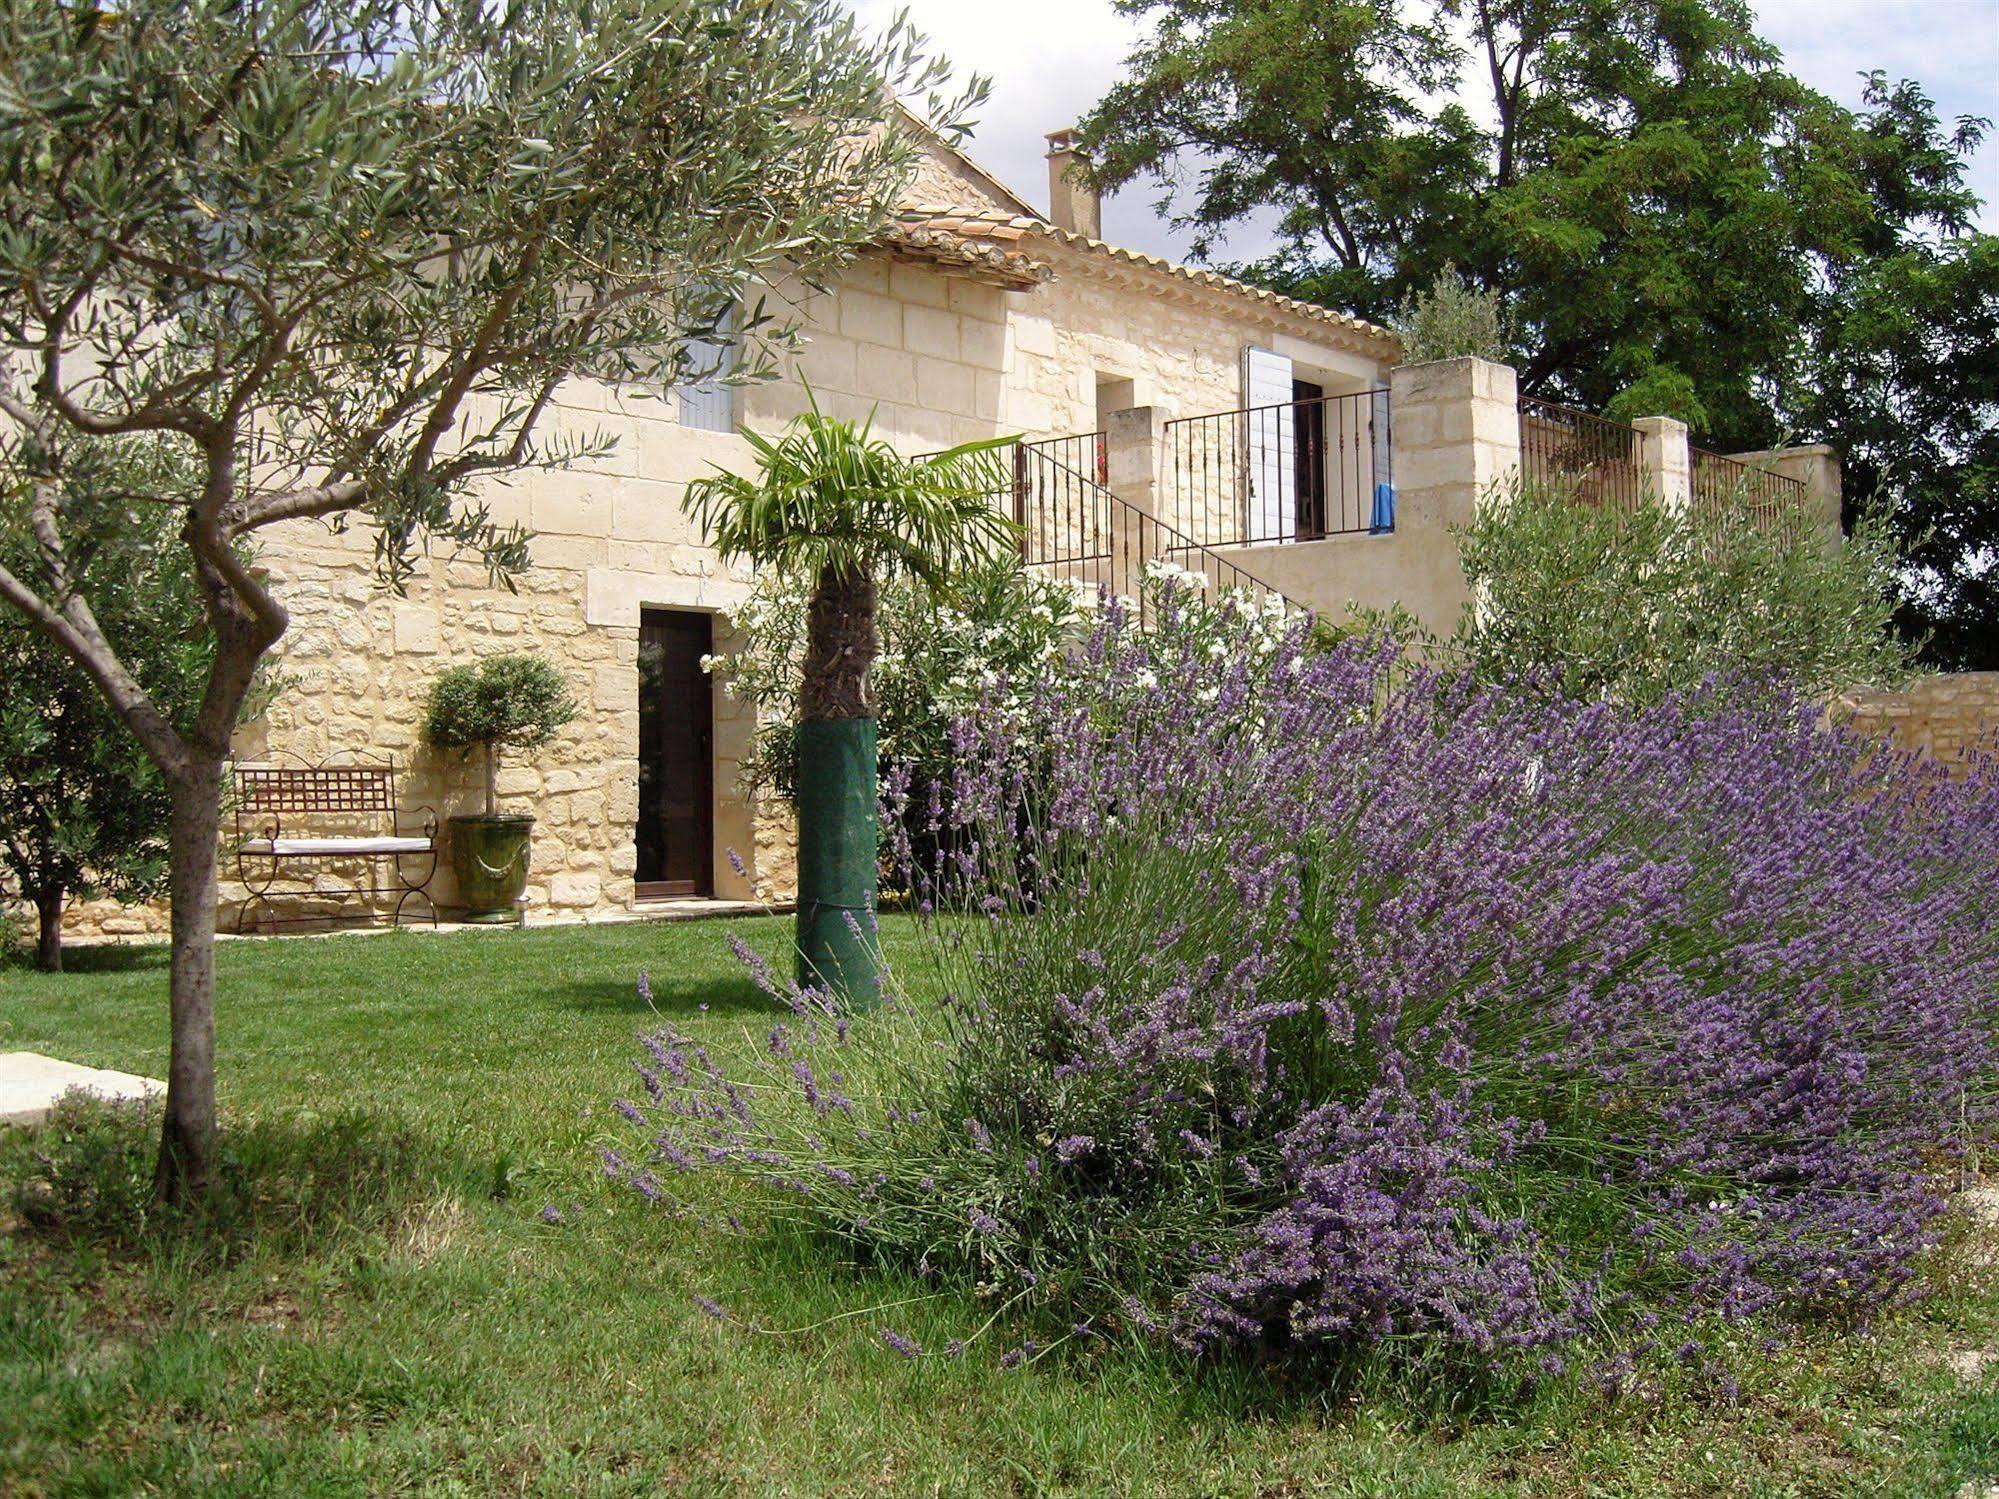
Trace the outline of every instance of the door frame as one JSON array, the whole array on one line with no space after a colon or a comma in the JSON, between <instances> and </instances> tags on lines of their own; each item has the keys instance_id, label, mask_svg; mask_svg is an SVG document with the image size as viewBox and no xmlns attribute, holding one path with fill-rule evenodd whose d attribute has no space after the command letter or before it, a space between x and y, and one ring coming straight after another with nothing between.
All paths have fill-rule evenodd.
<instances>
[{"instance_id":1,"label":"door frame","mask_svg":"<svg viewBox=\"0 0 1999 1499\"><path fill-rule=\"evenodd\" d=\"M699 802L701 841L706 847L700 874L693 879L635 881L635 898L640 901L713 897L715 889L715 721L713 681L705 672L700 675L702 690L698 710L706 715L700 730L705 795ZM710 611L662 606L642 606L639 627L642 651L647 624L665 614L704 621L707 640L703 654L713 653L715 617ZM643 724L645 682L641 671L639 714ZM647 749L642 734L637 747L641 765ZM645 814L644 796L640 796L639 817ZM633 836L636 845L639 829L635 819Z\"/></svg>"}]
</instances>

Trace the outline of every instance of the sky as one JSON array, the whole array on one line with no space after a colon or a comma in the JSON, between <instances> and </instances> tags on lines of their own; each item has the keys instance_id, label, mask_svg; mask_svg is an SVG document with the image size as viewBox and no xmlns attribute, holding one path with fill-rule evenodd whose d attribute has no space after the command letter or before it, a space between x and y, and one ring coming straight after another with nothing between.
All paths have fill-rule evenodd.
<instances>
[{"instance_id":1,"label":"sky","mask_svg":"<svg viewBox=\"0 0 1999 1499\"><path fill-rule=\"evenodd\" d=\"M881 25L900 8L960 70L975 70L993 79L992 95L966 148L972 157L1038 209L1047 205L1046 133L1072 123L1115 81L1141 28L1116 14L1109 0L849 0L863 20ZM1859 104L1861 72L1873 68L1922 82L1946 120L1968 113L1999 121L1999 0L1754 0L1761 34L1783 52L1788 68L1806 82L1850 107ZM1157 189L1143 179L1105 202L1105 238L1113 243L1185 259L1187 239L1152 211ZM1985 202L1981 227L1999 232L1999 140L1989 139L1971 162L1970 181ZM1251 225L1215 252L1217 259L1252 259L1268 246L1268 231Z\"/></svg>"}]
</instances>

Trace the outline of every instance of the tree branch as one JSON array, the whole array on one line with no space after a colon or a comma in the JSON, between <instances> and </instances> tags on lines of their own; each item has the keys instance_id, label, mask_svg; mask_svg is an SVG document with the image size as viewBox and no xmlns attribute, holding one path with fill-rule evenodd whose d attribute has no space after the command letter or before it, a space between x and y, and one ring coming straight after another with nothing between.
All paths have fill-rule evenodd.
<instances>
[{"instance_id":1,"label":"tree branch","mask_svg":"<svg viewBox=\"0 0 1999 1499\"><path fill-rule=\"evenodd\" d=\"M184 771L188 758L187 744L129 672L100 629L86 601L74 593L59 612L5 567L0 564L0 596L22 612L34 626L66 652L85 671L164 773L174 777Z\"/></svg>"}]
</instances>

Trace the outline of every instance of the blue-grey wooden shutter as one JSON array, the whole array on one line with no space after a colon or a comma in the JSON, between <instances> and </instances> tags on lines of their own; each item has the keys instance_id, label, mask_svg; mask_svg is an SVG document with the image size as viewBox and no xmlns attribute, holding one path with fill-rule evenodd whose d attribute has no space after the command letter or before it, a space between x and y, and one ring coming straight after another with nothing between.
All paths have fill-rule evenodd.
<instances>
[{"instance_id":1,"label":"blue-grey wooden shutter","mask_svg":"<svg viewBox=\"0 0 1999 1499\"><path fill-rule=\"evenodd\" d=\"M679 423L692 428L726 432L735 430L735 386L723 382L724 378L736 368L737 350L732 342L695 339L687 342L687 350L692 377L677 388Z\"/></svg>"}]
</instances>

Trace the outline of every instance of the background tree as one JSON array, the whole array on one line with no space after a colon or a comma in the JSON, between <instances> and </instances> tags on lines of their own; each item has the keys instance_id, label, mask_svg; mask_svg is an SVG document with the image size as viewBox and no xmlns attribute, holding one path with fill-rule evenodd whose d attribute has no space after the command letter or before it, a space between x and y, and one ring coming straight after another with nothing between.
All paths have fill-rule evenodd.
<instances>
[{"instance_id":1,"label":"background tree","mask_svg":"<svg viewBox=\"0 0 1999 1499\"><path fill-rule=\"evenodd\" d=\"M691 481L683 501L724 557L751 561L810 583L793 748L798 835L798 983L836 990L863 1007L880 995L879 957L861 926L872 919L877 891L878 741L871 670L881 648L877 619L881 584L906 573L937 595L959 574L990 563L1015 534L995 502L1010 480L995 451L1014 439L995 437L919 458L904 458L870 428L826 417L814 406L773 442L745 429L758 458L755 478L724 472Z\"/></svg>"},{"instance_id":2,"label":"background tree","mask_svg":"<svg viewBox=\"0 0 1999 1499\"><path fill-rule=\"evenodd\" d=\"M0 853L18 893L37 913L37 965L52 972L62 966L62 912L68 898L107 895L124 900L151 899L165 886L170 806L163 778L89 678L63 650L14 610L0 611L0 678L7 686L0 704ZM105 632L148 695L172 721L183 723L196 704L209 667L210 650L190 558L178 544L173 516L132 498L158 481L173 456L158 443L98 442L79 454L66 503L72 511L97 509L103 522L89 527L102 543L72 561ZM23 573L35 567L31 545L16 535L0 551L5 566Z\"/></svg>"},{"instance_id":3,"label":"background tree","mask_svg":"<svg viewBox=\"0 0 1999 1499\"><path fill-rule=\"evenodd\" d=\"M895 92L940 81L904 29L868 41L833 0L515 0L501 7L408 0L132 0L111 13L30 0L0 0L0 332L26 369L0 389L6 527L34 543L31 570L0 569L0 595L81 664L160 771L171 799L172 1041L158 1186L170 1201L202 1189L210 1176L214 1132L213 949L221 763L258 663L287 626L284 606L236 549L263 528L304 518L372 527L385 579L405 578L426 535L478 552L502 578L528 563L527 538L475 499L481 477L577 459L603 443L538 435L539 420L572 372L657 385L687 373L689 338L742 337L754 375L786 333L759 302L729 322L757 277L814 283L882 225L910 168L916 144L890 125ZM158 434L188 457L192 478L142 497L174 517L199 591L212 658L198 707L181 722L154 698L106 629L78 561L100 539L65 487L84 437ZM931 101L948 131L960 121L959 102Z\"/></svg>"},{"instance_id":4,"label":"background tree","mask_svg":"<svg viewBox=\"0 0 1999 1499\"><path fill-rule=\"evenodd\" d=\"M1988 351L1999 298L1992 237L1971 230L1978 205L1964 168L1988 123L1968 118L1946 127L1919 86L1871 77L1858 114L1799 83L1755 32L1747 0L1118 0L1121 11L1152 18L1152 32L1082 128L1104 187L1151 175L1164 185L1161 207L1194 230L1197 255L1252 213L1277 211L1280 248L1237 273L1301 296L1383 319L1451 264L1475 286L1506 294L1524 391L1620 415L1676 414L1725 451L1820 439L1856 456L1851 496L1884 495L1919 570L1903 608L1911 634L1934 623L1940 647L1999 666L1999 588L1981 568L1994 529L1989 472L1999 418Z\"/></svg>"}]
</instances>

